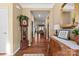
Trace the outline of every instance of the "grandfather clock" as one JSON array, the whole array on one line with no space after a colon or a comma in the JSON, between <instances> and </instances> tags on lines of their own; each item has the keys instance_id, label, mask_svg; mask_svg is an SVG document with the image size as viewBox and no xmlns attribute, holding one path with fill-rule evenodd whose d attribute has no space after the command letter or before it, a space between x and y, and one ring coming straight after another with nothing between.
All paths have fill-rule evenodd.
<instances>
[{"instance_id":1,"label":"grandfather clock","mask_svg":"<svg viewBox=\"0 0 79 59\"><path fill-rule=\"evenodd\" d=\"M23 49L28 47L28 35L27 37L28 33L28 20L24 19L23 18L20 22L21 30L21 38L20 45L20 49Z\"/></svg>"}]
</instances>

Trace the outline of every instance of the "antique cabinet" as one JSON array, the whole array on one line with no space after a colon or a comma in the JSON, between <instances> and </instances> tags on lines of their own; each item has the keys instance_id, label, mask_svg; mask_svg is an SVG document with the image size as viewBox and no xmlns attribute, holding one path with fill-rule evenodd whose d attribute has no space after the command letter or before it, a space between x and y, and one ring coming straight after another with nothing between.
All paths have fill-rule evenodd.
<instances>
[{"instance_id":1,"label":"antique cabinet","mask_svg":"<svg viewBox=\"0 0 79 59\"><path fill-rule=\"evenodd\" d=\"M49 55L52 56L79 56L79 49L74 49L76 48L73 49L67 45L59 41L52 37L50 40L50 44Z\"/></svg>"},{"instance_id":2,"label":"antique cabinet","mask_svg":"<svg viewBox=\"0 0 79 59\"><path fill-rule=\"evenodd\" d=\"M54 41L52 37L50 40L50 46L49 51L49 55L54 56L62 55L61 54L61 48L59 44L59 42L58 44L55 40Z\"/></svg>"}]
</instances>

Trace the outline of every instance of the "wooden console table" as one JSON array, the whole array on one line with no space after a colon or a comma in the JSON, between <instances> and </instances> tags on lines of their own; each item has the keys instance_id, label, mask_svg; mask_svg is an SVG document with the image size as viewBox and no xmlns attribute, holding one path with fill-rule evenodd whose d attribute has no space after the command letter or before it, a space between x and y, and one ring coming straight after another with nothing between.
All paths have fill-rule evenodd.
<instances>
[{"instance_id":1,"label":"wooden console table","mask_svg":"<svg viewBox=\"0 0 79 59\"><path fill-rule=\"evenodd\" d=\"M50 46L49 51L49 55L54 56L79 56L79 45L76 44L76 42L68 40L61 39L54 36L53 35L50 39Z\"/></svg>"}]
</instances>

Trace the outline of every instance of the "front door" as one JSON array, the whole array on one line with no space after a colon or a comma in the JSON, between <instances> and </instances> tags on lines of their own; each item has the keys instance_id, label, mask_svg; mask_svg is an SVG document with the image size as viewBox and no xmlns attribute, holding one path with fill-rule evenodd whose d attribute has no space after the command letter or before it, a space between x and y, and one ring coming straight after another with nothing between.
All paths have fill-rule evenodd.
<instances>
[{"instance_id":1,"label":"front door","mask_svg":"<svg viewBox=\"0 0 79 59\"><path fill-rule=\"evenodd\" d=\"M6 44L7 46L8 33L8 9L0 9L0 53L6 53L7 48Z\"/></svg>"}]
</instances>

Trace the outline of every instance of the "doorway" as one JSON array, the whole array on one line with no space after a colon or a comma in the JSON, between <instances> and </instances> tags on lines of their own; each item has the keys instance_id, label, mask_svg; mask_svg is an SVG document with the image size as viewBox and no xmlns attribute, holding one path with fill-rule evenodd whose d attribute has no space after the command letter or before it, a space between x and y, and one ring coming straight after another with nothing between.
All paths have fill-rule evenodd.
<instances>
[{"instance_id":1,"label":"doorway","mask_svg":"<svg viewBox=\"0 0 79 59\"><path fill-rule=\"evenodd\" d=\"M7 46L8 42L7 44L8 40L8 9L7 9L3 8L5 9L0 9L0 53L5 53L3 54L8 53L8 47Z\"/></svg>"},{"instance_id":2,"label":"doorway","mask_svg":"<svg viewBox=\"0 0 79 59\"><path fill-rule=\"evenodd\" d=\"M44 11L40 10L42 11L39 10L37 11L31 11L32 14L34 18L34 26L33 26L35 30L34 31L34 35L33 36L37 39L39 40L41 36L47 37L46 36L46 29L49 30L46 28L45 27L49 25L46 25L46 19L49 13L49 11ZM49 33L48 32L48 34L49 34ZM42 35L43 34L45 35ZM36 39L36 41L37 41L37 40Z\"/></svg>"}]
</instances>

